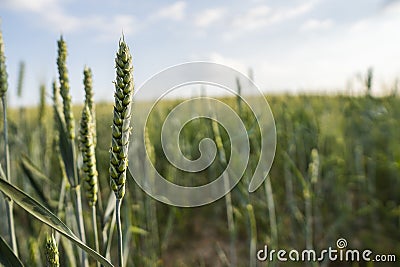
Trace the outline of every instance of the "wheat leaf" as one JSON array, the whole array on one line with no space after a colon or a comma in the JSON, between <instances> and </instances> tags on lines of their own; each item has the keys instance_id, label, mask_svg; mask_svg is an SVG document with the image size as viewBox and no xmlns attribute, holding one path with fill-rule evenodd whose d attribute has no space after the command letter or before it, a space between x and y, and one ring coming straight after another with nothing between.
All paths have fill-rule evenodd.
<instances>
[{"instance_id":1,"label":"wheat leaf","mask_svg":"<svg viewBox=\"0 0 400 267\"><path fill-rule=\"evenodd\" d=\"M29 213L41 221L57 231L78 246L83 250L102 264L107 267L114 267L109 261L89 247L82 242L62 221L45 207L32 198L28 195L5 180L2 174L0 181L0 190L11 198L17 204Z\"/></svg>"},{"instance_id":2,"label":"wheat leaf","mask_svg":"<svg viewBox=\"0 0 400 267\"><path fill-rule=\"evenodd\" d=\"M55 207L54 203L51 203L51 201L47 195L43 190L41 184L50 182L50 179L40 171L40 169L25 155L21 155L20 165L23 171L28 178L30 183L34 189L37 195L42 202L47 203L49 204L51 208Z\"/></svg>"},{"instance_id":3,"label":"wheat leaf","mask_svg":"<svg viewBox=\"0 0 400 267\"><path fill-rule=\"evenodd\" d=\"M0 237L0 264L4 265L6 267L23 267L24 265L22 263L14 253L12 250L1 236Z\"/></svg>"},{"instance_id":4,"label":"wheat leaf","mask_svg":"<svg viewBox=\"0 0 400 267\"><path fill-rule=\"evenodd\" d=\"M67 175L69 182L72 186L74 186L78 184L77 177L75 177L74 169L75 167L74 163L75 161L74 148L72 143L68 136L68 130L67 130L65 121L61 115L59 110L55 109L56 116L58 127L59 125L59 142L61 155L64 163Z\"/></svg>"}]
</instances>

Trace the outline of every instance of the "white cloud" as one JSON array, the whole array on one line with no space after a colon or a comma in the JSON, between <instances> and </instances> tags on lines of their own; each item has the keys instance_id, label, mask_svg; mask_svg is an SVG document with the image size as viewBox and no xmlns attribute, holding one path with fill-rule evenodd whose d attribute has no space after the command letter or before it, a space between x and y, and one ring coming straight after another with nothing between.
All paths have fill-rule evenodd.
<instances>
[{"instance_id":1,"label":"white cloud","mask_svg":"<svg viewBox=\"0 0 400 267\"><path fill-rule=\"evenodd\" d=\"M334 25L333 20L329 19L320 20L314 19L309 19L301 25L300 30L303 31L308 31L325 30L330 28Z\"/></svg>"},{"instance_id":2,"label":"white cloud","mask_svg":"<svg viewBox=\"0 0 400 267\"><path fill-rule=\"evenodd\" d=\"M114 40L119 37L122 31L125 34L133 34L138 30L139 26L135 17L130 15L118 14L111 16L103 16L95 15L83 17L72 16L63 12L62 10L55 10L57 11L41 16L42 22L45 26L58 33L73 33L87 31L93 33L96 38L103 41Z\"/></svg>"},{"instance_id":3,"label":"white cloud","mask_svg":"<svg viewBox=\"0 0 400 267\"><path fill-rule=\"evenodd\" d=\"M130 15L117 14L111 17L96 16L85 18L85 21L81 21L82 26L88 30L94 31L98 33L98 39L107 41L110 40L116 40L120 36L122 31L125 35L133 34L138 31L140 26L136 18Z\"/></svg>"},{"instance_id":4,"label":"white cloud","mask_svg":"<svg viewBox=\"0 0 400 267\"><path fill-rule=\"evenodd\" d=\"M111 16L89 15L91 16L77 16L68 14L62 6L62 1L50 0L6 0L5 5L7 8L18 11L29 12L35 16L35 22L41 26L49 29L54 32L66 34L67 33L73 33L85 31L90 31L97 36L98 40L116 40L122 31L126 34L133 34L140 27L135 18L131 15L118 14Z\"/></svg>"},{"instance_id":5,"label":"white cloud","mask_svg":"<svg viewBox=\"0 0 400 267\"><path fill-rule=\"evenodd\" d=\"M275 19L279 21L286 19L290 19L304 14L308 12L314 7L316 2L314 1L310 1L308 2L303 4L295 7L294 8L290 8L277 13L275 16Z\"/></svg>"},{"instance_id":6,"label":"white cloud","mask_svg":"<svg viewBox=\"0 0 400 267\"><path fill-rule=\"evenodd\" d=\"M237 18L233 21L233 25L234 27L238 27L243 30L251 30L259 28L264 26L268 23L269 17L267 16L271 13L271 9L267 6L263 5L251 9L249 10L243 15Z\"/></svg>"},{"instance_id":7,"label":"white cloud","mask_svg":"<svg viewBox=\"0 0 400 267\"><path fill-rule=\"evenodd\" d=\"M257 81L271 88L283 89L287 88L319 90L329 90L346 87L346 80L353 77L358 72L364 73L368 67L372 66L374 70L374 79L378 85L384 82L391 84L400 72L400 65L395 59L400 57L400 51L395 48L400 46L400 38L397 33L400 23L400 18L396 16L384 16L378 15L364 19L349 25L339 31L330 31L322 36L315 35L300 43L279 57L275 58L270 54L252 63L255 69ZM380 86L376 86L374 93L380 94ZM355 90L361 89L356 85Z\"/></svg>"},{"instance_id":8,"label":"white cloud","mask_svg":"<svg viewBox=\"0 0 400 267\"><path fill-rule=\"evenodd\" d=\"M207 9L199 13L195 18L194 22L197 27L205 28L209 26L219 20L223 18L223 17L226 12L226 10L222 8L215 8L211 9Z\"/></svg>"},{"instance_id":9,"label":"white cloud","mask_svg":"<svg viewBox=\"0 0 400 267\"><path fill-rule=\"evenodd\" d=\"M45 11L46 8L50 6L54 6L55 5L57 1L55 0L34 0L36 1L28 0L5 0L3 3L5 6L11 9L22 11L26 11L41 12Z\"/></svg>"},{"instance_id":10,"label":"white cloud","mask_svg":"<svg viewBox=\"0 0 400 267\"><path fill-rule=\"evenodd\" d=\"M287 21L308 13L315 5L316 1L309 1L294 7L286 8L275 8L273 9L268 6L264 5L260 5L256 7L252 8L240 16L234 19L232 23L232 28L229 32L225 34L225 38L229 40L242 34L246 32L262 29L269 26Z\"/></svg>"},{"instance_id":11,"label":"white cloud","mask_svg":"<svg viewBox=\"0 0 400 267\"><path fill-rule=\"evenodd\" d=\"M179 1L174 3L173 4L162 8L157 11L153 14L152 14L150 18L154 20L166 19L178 21L182 20L185 16L186 2L183 1Z\"/></svg>"},{"instance_id":12,"label":"white cloud","mask_svg":"<svg viewBox=\"0 0 400 267\"><path fill-rule=\"evenodd\" d=\"M227 57L223 56L220 53L214 52L208 56L208 60L212 62L222 64L232 68L239 71L243 73L247 73L248 67L241 61L237 59Z\"/></svg>"},{"instance_id":13,"label":"white cloud","mask_svg":"<svg viewBox=\"0 0 400 267\"><path fill-rule=\"evenodd\" d=\"M46 12L38 14L41 18L43 24L47 27L51 28L53 31L66 33L73 32L77 31L82 25L83 24L81 20L77 17L71 16L63 12L63 10L54 8L55 9L51 9L51 12Z\"/></svg>"},{"instance_id":14,"label":"white cloud","mask_svg":"<svg viewBox=\"0 0 400 267\"><path fill-rule=\"evenodd\" d=\"M74 31L80 27L80 22L78 18L67 14L64 12L60 1L52 0L39 0L35 1L27 0L5 0L5 7L16 11L23 12L29 12L38 17L37 22L58 32L69 32Z\"/></svg>"},{"instance_id":15,"label":"white cloud","mask_svg":"<svg viewBox=\"0 0 400 267\"><path fill-rule=\"evenodd\" d=\"M391 0L393 1L388 1L384 6L384 12L389 13L397 13L397 15L400 11L400 1L396 0Z\"/></svg>"}]
</instances>

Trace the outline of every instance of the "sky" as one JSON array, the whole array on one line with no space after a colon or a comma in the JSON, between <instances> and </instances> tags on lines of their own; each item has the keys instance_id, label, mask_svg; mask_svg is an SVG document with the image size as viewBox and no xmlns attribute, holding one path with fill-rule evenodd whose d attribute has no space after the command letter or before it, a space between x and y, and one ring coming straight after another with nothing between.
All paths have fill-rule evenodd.
<instances>
[{"instance_id":1,"label":"sky","mask_svg":"<svg viewBox=\"0 0 400 267\"><path fill-rule=\"evenodd\" d=\"M305 0L193 1L135 1L117 0L113 1L97 0L0 0L0 14L9 78L9 100L12 105L34 105L38 103L40 83L48 87L48 101L50 101L51 83L57 76L56 58L57 54L57 41L62 34L68 45L68 64L72 98L75 103L82 103L84 94L82 82L84 66L92 67L96 100L112 102L114 89L112 82L115 78L114 61L119 39L123 35L131 50L133 58L135 84L139 86L154 74L170 66L191 61L209 61L224 64L245 73L251 68L257 85L266 93L307 92L329 93L344 92L358 93L363 90L359 75L364 76L370 66L374 71L373 93L377 95L388 93L400 75L400 0ZM16 96L18 66L20 61L25 61L26 69L22 99Z\"/></svg>"}]
</instances>

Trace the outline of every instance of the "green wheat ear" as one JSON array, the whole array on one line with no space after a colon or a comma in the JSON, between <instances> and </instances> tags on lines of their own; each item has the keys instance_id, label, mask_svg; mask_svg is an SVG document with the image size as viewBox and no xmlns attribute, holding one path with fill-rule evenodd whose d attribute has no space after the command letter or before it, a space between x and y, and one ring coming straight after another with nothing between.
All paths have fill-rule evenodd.
<instances>
[{"instance_id":1,"label":"green wheat ear","mask_svg":"<svg viewBox=\"0 0 400 267\"><path fill-rule=\"evenodd\" d=\"M110 185L115 194L117 199L122 199L125 193L126 170L128 163L128 152L130 129L131 110L134 85L133 80L133 72L132 59L129 48L122 38L119 43L119 48L116 54L116 71L115 92L114 96L115 98L114 113L112 129L112 140L110 160Z\"/></svg>"},{"instance_id":2,"label":"green wheat ear","mask_svg":"<svg viewBox=\"0 0 400 267\"><path fill-rule=\"evenodd\" d=\"M0 98L3 98L8 88L8 84L7 81L8 75L6 69L5 59L4 44L2 32L0 29Z\"/></svg>"},{"instance_id":3,"label":"green wheat ear","mask_svg":"<svg viewBox=\"0 0 400 267\"><path fill-rule=\"evenodd\" d=\"M97 141L96 121L95 108L94 99L93 95L94 95L93 91L92 78L92 73L91 69L85 66L84 71L84 81L83 79L85 94L85 104L87 104L91 115L92 117L92 129L94 146L96 147Z\"/></svg>"},{"instance_id":4,"label":"green wheat ear","mask_svg":"<svg viewBox=\"0 0 400 267\"><path fill-rule=\"evenodd\" d=\"M60 101L60 90L59 86L58 86L56 81L54 80L52 83L52 88L53 96L52 101L53 99L53 106L54 110L59 112L60 116L64 119L63 117L62 108L62 104ZM57 119L54 120L57 121ZM56 113L55 111L54 113ZM56 128L57 130L57 127Z\"/></svg>"},{"instance_id":5,"label":"green wheat ear","mask_svg":"<svg viewBox=\"0 0 400 267\"><path fill-rule=\"evenodd\" d=\"M55 240L53 234L49 235L47 235L45 248L46 260L46 266L49 267L59 267L59 254L56 241Z\"/></svg>"},{"instance_id":6,"label":"green wheat ear","mask_svg":"<svg viewBox=\"0 0 400 267\"><path fill-rule=\"evenodd\" d=\"M37 262L40 257L39 255L40 255L36 239L32 237L30 237L28 241L29 255L29 266L35 267L37 266Z\"/></svg>"},{"instance_id":7,"label":"green wheat ear","mask_svg":"<svg viewBox=\"0 0 400 267\"><path fill-rule=\"evenodd\" d=\"M85 94L85 103L87 103L90 111L92 111L92 109L94 105L93 95L92 76L92 72L90 68L85 66L84 71L84 81L83 79Z\"/></svg>"},{"instance_id":8,"label":"green wheat ear","mask_svg":"<svg viewBox=\"0 0 400 267\"><path fill-rule=\"evenodd\" d=\"M318 178L319 164L320 164L318 150L315 148L313 148L311 152L311 162L309 165L309 171L311 183L316 183L318 182Z\"/></svg>"},{"instance_id":9,"label":"green wheat ear","mask_svg":"<svg viewBox=\"0 0 400 267\"><path fill-rule=\"evenodd\" d=\"M88 105L85 104L82 114L80 125L79 137L80 145L80 149L82 153L83 161L83 166L82 168L84 177L85 185L85 190L90 206L94 206L97 200L98 182L98 173L96 169L95 147L94 146L93 129L92 131L93 126L92 117Z\"/></svg>"},{"instance_id":10,"label":"green wheat ear","mask_svg":"<svg viewBox=\"0 0 400 267\"><path fill-rule=\"evenodd\" d=\"M60 92L63 100L63 111L70 139L75 139L75 129L74 116L73 118L71 99L68 72L66 64L67 50L67 46L62 36L58 42L58 54L57 63L59 75L60 88Z\"/></svg>"},{"instance_id":11,"label":"green wheat ear","mask_svg":"<svg viewBox=\"0 0 400 267\"><path fill-rule=\"evenodd\" d=\"M46 88L44 84L40 85L40 94L39 111L39 117L38 121L39 125L43 125L44 123L46 108Z\"/></svg>"}]
</instances>

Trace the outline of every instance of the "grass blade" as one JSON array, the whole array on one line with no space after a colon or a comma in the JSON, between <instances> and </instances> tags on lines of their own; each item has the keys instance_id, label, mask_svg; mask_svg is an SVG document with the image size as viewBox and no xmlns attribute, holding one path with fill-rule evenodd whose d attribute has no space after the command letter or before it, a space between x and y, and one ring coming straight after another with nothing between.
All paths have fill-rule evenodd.
<instances>
[{"instance_id":1,"label":"grass blade","mask_svg":"<svg viewBox=\"0 0 400 267\"><path fill-rule=\"evenodd\" d=\"M86 245L56 216L45 207L19 189L15 187L11 184L6 181L3 173L1 173L0 186L0 190L7 195L12 199L21 207L29 213L41 221L57 231L63 235L86 252L91 256L102 264L107 267L113 267L113 265L106 259L102 256Z\"/></svg>"},{"instance_id":2,"label":"grass blade","mask_svg":"<svg viewBox=\"0 0 400 267\"><path fill-rule=\"evenodd\" d=\"M0 236L0 264L4 265L6 267L23 267L24 265L22 263L7 244L4 239Z\"/></svg>"},{"instance_id":3,"label":"grass blade","mask_svg":"<svg viewBox=\"0 0 400 267\"><path fill-rule=\"evenodd\" d=\"M24 173L28 178L30 183L35 191L40 200L44 203L48 203L52 209L56 207L55 206L53 202L43 190L41 185L45 183L49 183L50 179L40 171L40 170L26 155L22 155L21 158L20 165Z\"/></svg>"},{"instance_id":4,"label":"grass blade","mask_svg":"<svg viewBox=\"0 0 400 267\"><path fill-rule=\"evenodd\" d=\"M55 109L55 116L57 120L57 124L59 125L59 140L60 150L63 161L65 165L65 169L67 174L68 179L71 185L75 186L74 185L78 184L75 173L74 155L73 146L71 143L70 139L68 137L68 133L65 121L62 116L59 110Z\"/></svg>"}]
</instances>

